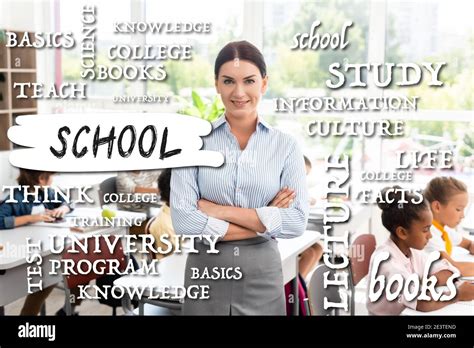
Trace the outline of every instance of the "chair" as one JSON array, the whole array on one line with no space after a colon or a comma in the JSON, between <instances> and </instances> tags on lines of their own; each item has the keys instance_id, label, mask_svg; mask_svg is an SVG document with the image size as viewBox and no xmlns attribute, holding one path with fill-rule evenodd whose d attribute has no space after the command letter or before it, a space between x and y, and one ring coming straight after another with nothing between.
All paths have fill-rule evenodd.
<instances>
[{"instance_id":1,"label":"chair","mask_svg":"<svg viewBox=\"0 0 474 348\"><path fill-rule=\"evenodd\" d=\"M144 230L146 235L151 234L150 229L150 228L155 220L156 220L157 216L153 216L155 217L150 218L147 222ZM156 254L152 251L154 250L147 250L148 253L147 254L148 262L150 262L154 259L156 258Z\"/></svg>"},{"instance_id":2,"label":"chair","mask_svg":"<svg viewBox=\"0 0 474 348\"><path fill-rule=\"evenodd\" d=\"M101 182L99 186L99 198L100 206L103 207L104 203L104 195L108 193L117 193L117 187L116 183L117 177L113 176Z\"/></svg>"},{"instance_id":3,"label":"chair","mask_svg":"<svg viewBox=\"0 0 474 348\"><path fill-rule=\"evenodd\" d=\"M324 273L329 272L329 279L334 279L335 270L322 263L316 267L311 277L308 288L308 293L311 312L311 315L318 315L322 316L337 315L337 311L333 308L324 309L325 298L330 302L340 302L341 298L339 292L339 288L336 286L329 286L324 289Z\"/></svg>"},{"instance_id":4,"label":"chair","mask_svg":"<svg viewBox=\"0 0 474 348\"><path fill-rule=\"evenodd\" d=\"M158 265L159 276L142 274L144 273L139 269L135 274L125 275L114 282L114 284L130 290L143 288L147 289L140 298L137 299L138 303L138 315L142 316L145 312L145 304L149 304L176 311L181 309L181 302L177 299L162 299L150 298L151 293L148 289L157 289L163 286L167 286L171 288L183 285L184 281L182 278L186 270L187 253L182 253L178 254L173 254L161 260ZM134 311L130 309L132 299L125 295L122 300L122 306L126 314L131 315L137 315Z\"/></svg>"},{"instance_id":5,"label":"chair","mask_svg":"<svg viewBox=\"0 0 474 348\"><path fill-rule=\"evenodd\" d=\"M185 272L187 256L187 253L182 253L178 254L172 254L160 260L158 266L159 276L149 275L140 275L142 270L137 271L138 276L133 274L127 275L117 280L114 284L130 289L139 288L157 288L161 286L182 286L183 282L182 276ZM145 315L145 304L156 306L176 312L180 311L182 306L182 302L175 299L151 299L149 290L146 290L141 297L137 299L138 305L138 315ZM122 300L122 306L126 314L131 315L137 314L130 308L132 299L125 296ZM150 235L150 228L157 217L157 215L148 221L145 227L145 233ZM148 262L155 260L156 256L152 250L148 250L147 254Z\"/></svg>"},{"instance_id":6,"label":"chair","mask_svg":"<svg viewBox=\"0 0 474 348\"><path fill-rule=\"evenodd\" d=\"M155 299L151 300L145 297L138 300L138 311L139 315L144 315L145 311L145 304L156 306L170 310L181 310L181 304L179 301L171 300L161 300ZM158 216L154 216L148 221L145 227L145 234L151 234L150 229L151 226ZM150 262L156 258L156 254L152 250L148 250L148 261ZM152 285L153 281L149 284Z\"/></svg>"},{"instance_id":7,"label":"chair","mask_svg":"<svg viewBox=\"0 0 474 348\"><path fill-rule=\"evenodd\" d=\"M73 260L73 265L72 269L75 273L79 273L79 261L83 260L87 260L92 263L98 260L118 260L119 262L118 270L123 271L127 268L128 260L127 256L124 253L121 241L118 242L115 246L115 250L111 253L108 247L105 239L107 238L116 237L113 235L102 235L99 239L100 253L94 253L95 245L95 238L89 238L87 252L85 252L79 248L75 248L80 252L71 252L71 248L67 249L62 256L62 260ZM70 300L71 290L72 289L80 285L87 285L91 280L95 280L104 276L104 274L110 274L111 267L109 263L106 263L103 274L88 273L89 274L76 274L64 275L63 277L66 296L66 315L72 315L72 308ZM114 316L116 313L116 307L112 306Z\"/></svg>"},{"instance_id":8,"label":"chair","mask_svg":"<svg viewBox=\"0 0 474 348\"><path fill-rule=\"evenodd\" d=\"M352 243L349 254L350 268L350 273L349 280L350 278L351 304L351 315L355 315L355 288L359 283L369 272L370 261L371 257L375 250L376 244L375 236L371 234L361 234Z\"/></svg>"}]
</instances>

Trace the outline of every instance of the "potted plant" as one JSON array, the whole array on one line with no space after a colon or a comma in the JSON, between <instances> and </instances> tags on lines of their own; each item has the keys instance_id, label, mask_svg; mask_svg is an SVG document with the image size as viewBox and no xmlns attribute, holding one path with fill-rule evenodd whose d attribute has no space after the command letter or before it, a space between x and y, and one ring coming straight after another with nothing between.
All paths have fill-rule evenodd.
<instances>
[{"instance_id":1,"label":"potted plant","mask_svg":"<svg viewBox=\"0 0 474 348\"><path fill-rule=\"evenodd\" d=\"M206 98L200 96L197 92L193 90L192 93L192 102L191 102L184 98L178 96L178 100L184 105L178 112L178 113L186 115L199 117L208 121L211 122L217 119L224 111L224 106L222 102L218 96L215 96L212 101Z\"/></svg>"}]
</instances>

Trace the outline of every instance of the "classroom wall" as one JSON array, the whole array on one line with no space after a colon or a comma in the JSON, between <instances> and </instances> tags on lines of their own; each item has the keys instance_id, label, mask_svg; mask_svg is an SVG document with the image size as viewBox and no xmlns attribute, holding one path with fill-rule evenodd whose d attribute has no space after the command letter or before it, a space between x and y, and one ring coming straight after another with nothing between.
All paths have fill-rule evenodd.
<instances>
[{"instance_id":1,"label":"classroom wall","mask_svg":"<svg viewBox=\"0 0 474 348\"><path fill-rule=\"evenodd\" d=\"M0 151L0 185L15 185L16 183L16 178L18 175L18 169L15 168L10 165L9 161L9 157L10 151Z\"/></svg>"},{"instance_id":2,"label":"classroom wall","mask_svg":"<svg viewBox=\"0 0 474 348\"><path fill-rule=\"evenodd\" d=\"M54 32L53 17L53 8L54 2L41 0L40 1L26 0L0 0L0 29L4 29L18 31L47 32ZM46 84L50 84L54 83L54 64L50 64L54 61L54 49L37 49L37 81ZM40 100L38 107L41 109L42 104ZM29 11L25 11L25 5L26 3Z\"/></svg>"},{"instance_id":3,"label":"classroom wall","mask_svg":"<svg viewBox=\"0 0 474 348\"><path fill-rule=\"evenodd\" d=\"M39 5L44 5L45 2L41 1L36 5L32 4L29 11L25 11L25 3L29 3L31 1L20 1L2 0L0 3L0 28L5 29L11 30L26 31L33 31L35 28L35 19L36 7Z\"/></svg>"}]
</instances>

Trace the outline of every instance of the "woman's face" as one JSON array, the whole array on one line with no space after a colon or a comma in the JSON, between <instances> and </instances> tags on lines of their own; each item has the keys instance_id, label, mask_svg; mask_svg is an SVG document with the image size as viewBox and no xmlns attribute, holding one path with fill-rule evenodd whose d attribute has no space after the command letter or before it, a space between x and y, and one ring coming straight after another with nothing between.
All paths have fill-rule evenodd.
<instances>
[{"instance_id":1,"label":"woman's face","mask_svg":"<svg viewBox=\"0 0 474 348\"><path fill-rule=\"evenodd\" d=\"M236 59L225 63L220 68L218 77L216 81L216 90L220 95L226 109L226 115L240 118L256 114L259 101L262 95L266 92L268 77L262 78L260 71L256 65L249 61Z\"/></svg>"},{"instance_id":2,"label":"woman's face","mask_svg":"<svg viewBox=\"0 0 474 348\"><path fill-rule=\"evenodd\" d=\"M433 215L429 209L424 209L420 214L419 219L412 221L411 225L407 231L407 236L405 242L409 247L414 249L421 250L425 247L429 240L432 236L430 229L432 223Z\"/></svg>"},{"instance_id":3,"label":"woman's face","mask_svg":"<svg viewBox=\"0 0 474 348\"><path fill-rule=\"evenodd\" d=\"M453 195L446 204L439 204L437 215L440 223L447 226L451 228L455 228L461 222L464 217L464 211L468 203L468 194L465 192L464 192Z\"/></svg>"}]
</instances>

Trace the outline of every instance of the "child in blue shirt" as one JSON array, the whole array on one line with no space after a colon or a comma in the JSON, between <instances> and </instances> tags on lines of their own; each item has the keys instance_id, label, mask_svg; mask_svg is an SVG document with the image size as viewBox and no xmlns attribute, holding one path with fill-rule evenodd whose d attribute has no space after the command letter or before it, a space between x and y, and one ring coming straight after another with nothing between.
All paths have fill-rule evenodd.
<instances>
[{"instance_id":1,"label":"child in blue shirt","mask_svg":"<svg viewBox=\"0 0 474 348\"><path fill-rule=\"evenodd\" d=\"M24 196L24 189L15 189L13 193L13 197L16 202L10 202L2 201L0 204L0 229L10 229L32 223L44 221L53 221L57 218L60 218L72 210L70 206L59 197L60 202L54 203L50 202L54 197L52 190L45 191L48 199L45 199L45 194L43 189L39 189L38 202L34 202L35 197L28 195L26 202L23 202ZM20 174L17 180L20 186L27 186L28 192L34 192L34 186L51 186L53 173L48 172L20 169ZM21 315L38 315L42 305L54 287L54 285L39 291L28 295L21 311Z\"/></svg>"},{"instance_id":2,"label":"child in blue shirt","mask_svg":"<svg viewBox=\"0 0 474 348\"><path fill-rule=\"evenodd\" d=\"M40 189L38 195L39 202L34 202L33 196L28 196L28 201L24 202L24 189L14 189L13 194L14 202L8 202L4 201L0 203L0 229L10 229L31 223L43 221L53 222L55 218L61 218L67 213L71 211L70 206L65 203L61 196L57 198L62 202L55 203L49 202L55 199L53 190L47 190L48 202L41 202L46 199L44 197L44 191ZM53 173L20 169L20 174L17 180L20 186L29 186L28 191L34 191L34 186L51 186Z\"/></svg>"}]
</instances>

